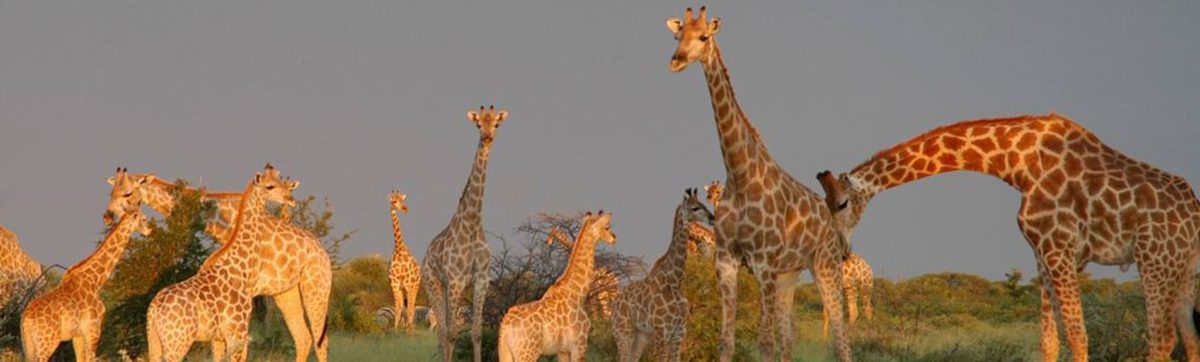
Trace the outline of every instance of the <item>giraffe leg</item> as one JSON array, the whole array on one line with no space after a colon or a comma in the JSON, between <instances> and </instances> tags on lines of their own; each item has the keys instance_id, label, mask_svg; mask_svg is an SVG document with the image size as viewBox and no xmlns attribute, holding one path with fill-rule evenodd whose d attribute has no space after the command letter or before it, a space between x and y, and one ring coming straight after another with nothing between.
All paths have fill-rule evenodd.
<instances>
[{"instance_id":1,"label":"giraffe leg","mask_svg":"<svg viewBox=\"0 0 1200 362\"><path fill-rule=\"evenodd\" d=\"M739 264L736 258L730 251L723 247L718 247L716 251L715 267L718 280L722 309L719 351L718 361L727 362L732 361L736 341L735 336L735 324L737 305L737 280Z\"/></svg>"},{"instance_id":2,"label":"giraffe leg","mask_svg":"<svg viewBox=\"0 0 1200 362\"><path fill-rule=\"evenodd\" d=\"M1141 253L1135 253L1142 281L1146 300L1146 315L1148 326L1148 361L1169 361L1171 353L1175 346L1176 340L1175 320L1177 308L1176 301L1182 287L1175 283L1180 280L1178 269L1173 267L1169 262L1155 259L1158 255L1141 257Z\"/></svg>"},{"instance_id":3,"label":"giraffe leg","mask_svg":"<svg viewBox=\"0 0 1200 362\"><path fill-rule=\"evenodd\" d=\"M619 362L627 362L636 361L633 356L632 349L636 331L633 326L632 319L628 314L631 313L632 308L626 304L622 298L619 296L613 307L613 336L617 349Z\"/></svg>"},{"instance_id":4,"label":"giraffe leg","mask_svg":"<svg viewBox=\"0 0 1200 362\"><path fill-rule=\"evenodd\" d=\"M407 329L410 334L415 329L415 314L417 298L419 289L418 285L414 285L410 287L406 293L406 317Z\"/></svg>"},{"instance_id":5,"label":"giraffe leg","mask_svg":"<svg viewBox=\"0 0 1200 362\"><path fill-rule=\"evenodd\" d=\"M776 288L778 292L775 303L776 307L774 324L778 333L778 344L780 347L780 359L786 361L791 361L794 342L794 328L791 317L794 303L795 287L799 277L799 272L778 273L775 280L777 284Z\"/></svg>"},{"instance_id":6,"label":"giraffe leg","mask_svg":"<svg viewBox=\"0 0 1200 362\"><path fill-rule=\"evenodd\" d=\"M663 339L663 353L660 358L664 358L667 361L677 362L681 360L682 346L683 339L686 334L686 321L688 317L688 307L686 303L681 303L680 307L675 309L675 312L670 317L671 320L667 323L668 327L667 332Z\"/></svg>"},{"instance_id":7,"label":"giraffe leg","mask_svg":"<svg viewBox=\"0 0 1200 362\"><path fill-rule=\"evenodd\" d=\"M760 286L760 321L758 341L763 361L775 361L779 360L775 344L777 340L777 329L774 324L777 313L778 284L776 282L774 275L764 270L755 270L755 274L757 281Z\"/></svg>"},{"instance_id":8,"label":"giraffe leg","mask_svg":"<svg viewBox=\"0 0 1200 362\"><path fill-rule=\"evenodd\" d=\"M470 333L472 340L474 356L474 362L482 362L481 348L482 326L482 313L489 283L488 268L486 261L476 266L476 274L474 278L473 293L472 325ZM583 349L586 351L586 344Z\"/></svg>"},{"instance_id":9,"label":"giraffe leg","mask_svg":"<svg viewBox=\"0 0 1200 362\"><path fill-rule=\"evenodd\" d=\"M327 322L328 304L331 291L332 271L327 263L325 265L307 269L306 278L300 283L300 295L304 310L303 316L307 316L310 334L314 339L317 361L324 362L328 360L328 347ZM299 319L303 321L304 317Z\"/></svg>"},{"instance_id":10,"label":"giraffe leg","mask_svg":"<svg viewBox=\"0 0 1200 362\"><path fill-rule=\"evenodd\" d=\"M224 341L214 340L210 342L211 348L211 353L213 361L222 361L226 353L226 345Z\"/></svg>"},{"instance_id":11,"label":"giraffe leg","mask_svg":"<svg viewBox=\"0 0 1200 362\"><path fill-rule=\"evenodd\" d=\"M296 354L294 359L298 362L307 361L312 347L312 337L305 319L305 313L298 286L271 297L282 315L287 327L293 339Z\"/></svg>"},{"instance_id":12,"label":"giraffe leg","mask_svg":"<svg viewBox=\"0 0 1200 362\"><path fill-rule=\"evenodd\" d=\"M873 320L873 307L872 300L873 282L873 278L867 278L860 285L860 298L862 302L864 317L868 320Z\"/></svg>"},{"instance_id":13,"label":"giraffe leg","mask_svg":"<svg viewBox=\"0 0 1200 362\"><path fill-rule=\"evenodd\" d=\"M394 300L393 307L393 321L392 325L393 329L399 329L402 323L402 313L407 312L402 308L404 307L405 295L403 289L398 281L392 281L391 287Z\"/></svg>"},{"instance_id":14,"label":"giraffe leg","mask_svg":"<svg viewBox=\"0 0 1200 362\"><path fill-rule=\"evenodd\" d=\"M91 361L91 357L89 359L88 348L89 343L85 337L81 335L78 335L71 340L76 359L77 362L86 362Z\"/></svg>"},{"instance_id":15,"label":"giraffe leg","mask_svg":"<svg viewBox=\"0 0 1200 362\"><path fill-rule=\"evenodd\" d=\"M89 318L86 328L80 328L85 332L84 337L84 342L87 349L85 352L87 357L87 361L92 361L96 359L102 331L102 324L104 317L102 310L101 313L95 318Z\"/></svg>"},{"instance_id":16,"label":"giraffe leg","mask_svg":"<svg viewBox=\"0 0 1200 362\"><path fill-rule=\"evenodd\" d=\"M1193 309L1193 304L1196 299L1196 293L1195 274L1189 271L1195 270L1195 262L1193 262L1181 273L1180 282L1176 284L1181 286L1176 302L1176 320L1185 349L1188 361L1193 362L1200 361L1200 347L1196 327L1192 319Z\"/></svg>"},{"instance_id":17,"label":"giraffe leg","mask_svg":"<svg viewBox=\"0 0 1200 362\"><path fill-rule=\"evenodd\" d=\"M843 306L841 266L841 260L832 256L828 256L818 260L811 270L812 276L820 294L824 311L828 316L831 326L835 356L840 361L851 361L849 341L843 315Z\"/></svg>"},{"instance_id":18,"label":"giraffe leg","mask_svg":"<svg viewBox=\"0 0 1200 362\"><path fill-rule=\"evenodd\" d=\"M1056 316L1055 298L1053 294L1053 287L1045 267L1039 259L1038 266L1039 272L1041 276L1041 282L1039 286L1041 310L1040 316L1041 334L1041 350L1044 362L1057 362L1060 349L1060 344L1058 332L1058 323Z\"/></svg>"},{"instance_id":19,"label":"giraffe leg","mask_svg":"<svg viewBox=\"0 0 1200 362\"><path fill-rule=\"evenodd\" d=\"M828 339L829 335L829 322L828 313L822 309L822 335L823 339Z\"/></svg>"},{"instance_id":20,"label":"giraffe leg","mask_svg":"<svg viewBox=\"0 0 1200 362\"><path fill-rule=\"evenodd\" d=\"M845 289L846 308L849 324L851 325L855 324L858 318L858 294L856 286L854 285L844 278L843 281L846 284L850 284Z\"/></svg>"},{"instance_id":21,"label":"giraffe leg","mask_svg":"<svg viewBox=\"0 0 1200 362\"><path fill-rule=\"evenodd\" d=\"M1053 287L1052 291L1058 306L1067 338L1073 361L1084 362L1088 361L1088 339L1084 322L1077 271L1078 270L1072 257L1064 257L1056 251L1053 257L1047 258L1044 253L1042 257L1047 259L1046 263L1049 277ZM1074 245L1070 242L1065 245Z\"/></svg>"},{"instance_id":22,"label":"giraffe leg","mask_svg":"<svg viewBox=\"0 0 1200 362\"><path fill-rule=\"evenodd\" d=\"M576 362L585 362L588 348L588 334L590 328L586 326L581 332L577 339L571 352L571 361Z\"/></svg>"},{"instance_id":23,"label":"giraffe leg","mask_svg":"<svg viewBox=\"0 0 1200 362\"><path fill-rule=\"evenodd\" d=\"M463 298L465 283L457 281L449 281L445 286L443 292L445 298L442 302L442 315L438 318L441 323L439 330L440 339L443 341L441 347L443 354L443 361L448 362L453 361L455 345L457 341L458 333L462 327L457 317L458 308Z\"/></svg>"}]
</instances>

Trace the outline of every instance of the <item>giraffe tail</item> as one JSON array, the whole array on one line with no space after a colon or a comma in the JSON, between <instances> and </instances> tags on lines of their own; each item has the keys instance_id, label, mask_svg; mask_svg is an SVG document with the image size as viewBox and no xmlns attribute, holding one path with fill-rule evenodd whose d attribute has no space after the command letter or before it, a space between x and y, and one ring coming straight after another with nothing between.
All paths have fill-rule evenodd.
<instances>
[{"instance_id":1,"label":"giraffe tail","mask_svg":"<svg viewBox=\"0 0 1200 362\"><path fill-rule=\"evenodd\" d=\"M324 347L327 341L327 333L329 324L328 319L328 315L327 317L316 345L318 349Z\"/></svg>"}]
</instances>

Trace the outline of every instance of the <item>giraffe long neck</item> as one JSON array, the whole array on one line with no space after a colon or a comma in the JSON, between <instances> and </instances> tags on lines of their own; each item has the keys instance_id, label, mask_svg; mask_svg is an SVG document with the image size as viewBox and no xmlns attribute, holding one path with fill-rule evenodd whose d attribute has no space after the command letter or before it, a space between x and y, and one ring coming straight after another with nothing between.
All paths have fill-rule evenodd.
<instances>
[{"instance_id":1,"label":"giraffe long neck","mask_svg":"<svg viewBox=\"0 0 1200 362\"><path fill-rule=\"evenodd\" d=\"M768 168L776 167L757 130L746 117L736 99L730 79L728 70L725 65L718 45L714 39L710 53L702 62L709 91L720 142L720 146L727 172L727 188L737 191L743 191L752 170L764 171Z\"/></svg>"},{"instance_id":2,"label":"giraffe long neck","mask_svg":"<svg viewBox=\"0 0 1200 362\"><path fill-rule=\"evenodd\" d=\"M661 285L667 285L677 289L681 284L687 256L687 246L690 238L689 223L684 216L687 210L682 207L676 213L673 229L672 239L665 254L656 261L647 279L655 279Z\"/></svg>"},{"instance_id":3,"label":"giraffe long neck","mask_svg":"<svg viewBox=\"0 0 1200 362\"><path fill-rule=\"evenodd\" d=\"M224 239L229 241L207 259L201 268L201 272L224 274L233 281L243 283L242 287L250 287L245 284L258 268L257 260L254 256L257 232L253 226L263 222L266 215L264 195L251 182L247 186L239 203L237 216Z\"/></svg>"},{"instance_id":4,"label":"giraffe long neck","mask_svg":"<svg viewBox=\"0 0 1200 362\"><path fill-rule=\"evenodd\" d=\"M63 280L88 286L92 286L94 290L99 290L112 274L118 261L123 257L125 249L137 224L135 213L127 213L111 231L92 254L69 269L64 275Z\"/></svg>"},{"instance_id":5,"label":"giraffe long neck","mask_svg":"<svg viewBox=\"0 0 1200 362\"><path fill-rule=\"evenodd\" d=\"M161 180L156 180L146 187L142 188L143 196L143 203L156 211L163 216L170 216L175 204L175 200L171 193L172 184Z\"/></svg>"},{"instance_id":6,"label":"giraffe long neck","mask_svg":"<svg viewBox=\"0 0 1200 362\"><path fill-rule=\"evenodd\" d=\"M962 122L935 129L877 154L851 171L851 175L866 183L866 188L872 194L938 174L960 171L972 171L994 176L1018 190L1027 190L1051 167L1059 164L1067 146L1065 142L1091 144L1098 150L1102 149L1094 135L1068 120L1052 114L1048 116Z\"/></svg>"},{"instance_id":7,"label":"giraffe long neck","mask_svg":"<svg viewBox=\"0 0 1200 362\"><path fill-rule=\"evenodd\" d=\"M485 142L481 139L478 146L471 173L461 195L455 216L459 218L470 217L481 218L481 211L485 187L487 167L489 159L491 144ZM474 221L479 224L479 219Z\"/></svg>"},{"instance_id":8,"label":"giraffe long neck","mask_svg":"<svg viewBox=\"0 0 1200 362\"><path fill-rule=\"evenodd\" d=\"M391 217L393 226L394 244L394 249L398 255L400 252L407 253L409 252L403 237L403 233L401 228L401 224L398 216L398 212L393 208L391 211Z\"/></svg>"},{"instance_id":9,"label":"giraffe long neck","mask_svg":"<svg viewBox=\"0 0 1200 362\"><path fill-rule=\"evenodd\" d=\"M573 301L583 301L588 292L594 271L595 247L597 241L595 237L587 236L586 230L582 230L580 238L575 243L571 251L567 267L562 276L547 290L546 295Z\"/></svg>"}]
</instances>

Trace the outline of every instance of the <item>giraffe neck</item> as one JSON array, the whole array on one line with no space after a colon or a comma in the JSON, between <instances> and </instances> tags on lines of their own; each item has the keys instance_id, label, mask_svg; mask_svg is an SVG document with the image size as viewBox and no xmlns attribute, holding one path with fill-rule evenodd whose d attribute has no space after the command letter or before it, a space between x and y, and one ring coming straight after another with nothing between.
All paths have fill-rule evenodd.
<instances>
[{"instance_id":1,"label":"giraffe neck","mask_svg":"<svg viewBox=\"0 0 1200 362\"><path fill-rule=\"evenodd\" d=\"M486 180L486 175L491 146L491 143L486 143L481 139L478 146L471 173L460 197L459 204L454 217L461 218L473 217L476 218L475 223L480 224L482 203L484 195L484 188Z\"/></svg>"},{"instance_id":2,"label":"giraffe neck","mask_svg":"<svg viewBox=\"0 0 1200 362\"><path fill-rule=\"evenodd\" d=\"M223 245L207 259L201 268L201 272L224 274L234 282L247 282L253 274L257 272L257 258L253 258L259 229L251 226L261 224L266 216L264 196L251 181L244 191L238 207L237 216L224 239L229 241Z\"/></svg>"},{"instance_id":3,"label":"giraffe neck","mask_svg":"<svg viewBox=\"0 0 1200 362\"><path fill-rule=\"evenodd\" d=\"M676 288L681 285L687 256L687 246L690 238L689 223L684 216L687 211L683 205L676 212L671 241L665 254L656 261L647 278L654 280L660 285L666 285Z\"/></svg>"},{"instance_id":4,"label":"giraffe neck","mask_svg":"<svg viewBox=\"0 0 1200 362\"><path fill-rule=\"evenodd\" d=\"M720 142L720 146L727 172L727 188L737 191L741 191L750 175L752 169L763 171L776 165L766 149L757 130L745 115L737 102L730 79L728 70L725 66L719 47L714 39L711 51L702 61L709 91Z\"/></svg>"},{"instance_id":5,"label":"giraffe neck","mask_svg":"<svg viewBox=\"0 0 1200 362\"><path fill-rule=\"evenodd\" d=\"M143 194L143 203L156 211L163 216L170 216L175 204L175 200L171 193L171 188L175 185L162 180L155 179L148 187L143 187L141 191Z\"/></svg>"},{"instance_id":6,"label":"giraffe neck","mask_svg":"<svg viewBox=\"0 0 1200 362\"><path fill-rule=\"evenodd\" d=\"M394 244L394 249L398 254L401 252L408 253L408 249L404 240L400 222L397 211L393 209L391 212L391 217L393 226Z\"/></svg>"},{"instance_id":7,"label":"giraffe neck","mask_svg":"<svg viewBox=\"0 0 1200 362\"><path fill-rule=\"evenodd\" d=\"M121 260L125 249L137 224L134 220L136 213L126 213L116 226L110 231L102 242L92 254L69 269L63 276L64 284L68 281L82 285L92 286L91 290L99 290L112 274L117 263Z\"/></svg>"},{"instance_id":8,"label":"giraffe neck","mask_svg":"<svg viewBox=\"0 0 1200 362\"><path fill-rule=\"evenodd\" d=\"M572 301L583 301L588 292L594 271L595 245L597 241L595 237L587 236L587 230L581 230L581 237L575 242L570 254L567 267L560 278L547 290L545 295Z\"/></svg>"},{"instance_id":9,"label":"giraffe neck","mask_svg":"<svg viewBox=\"0 0 1200 362\"><path fill-rule=\"evenodd\" d=\"M1097 150L1104 149L1093 135L1072 122L1052 114L1048 116L962 122L936 129L876 154L870 159L854 168L850 174L866 185L861 186L870 196L885 190L938 174L960 171L972 171L994 176L1018 190L1027 190L1043 175L1043 165L1058 164L1059 155L1064 152L1064 138L1073 138L1081 142L1094 143Z\"/></svg>"}]
</instances>

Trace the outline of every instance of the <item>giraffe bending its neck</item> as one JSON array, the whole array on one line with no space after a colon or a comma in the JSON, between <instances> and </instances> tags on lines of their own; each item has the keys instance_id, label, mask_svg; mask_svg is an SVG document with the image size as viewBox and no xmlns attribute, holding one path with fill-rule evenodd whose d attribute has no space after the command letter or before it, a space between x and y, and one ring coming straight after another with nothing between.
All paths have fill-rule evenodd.
<instances>
[{"instance_id":1,"label":"giraffe bending its neck","mask_svg":"<svg viewBox=\"0 0 1200 362\"><path fill-rule=\"evenodd\" d=\"M731 361L734 348L734 325L736 310L736 275L741 262L749 267L761 286L760 302L762 309L760 343L765 360L790 360L794 343L790 315L796 281L801 271L810 269L819 288L823 305L833 321L835 355L842 361L850 360L850 349L841 318L841 263L849 252L848 239L842 238L833 230L829 212L819 196L795 180L773 161L757 131L739 107L716 38L722 24L718 18L708 19L702 6L699 18L693 19L690 7L682 19L668 19L666 26L679 42L669 68L676 73L683 70L692 62L703 64L727 175L726 188L714 228L717 235L717 270L722 300L722 322L719 361Z\"/></svg>"},{"instance_id":2,"label":"giraffe bending its neck","mask_svg":"<svg viewBox=\"0 0 1200 362\"><path fill-rule=\"evenodd\" d=\"M585 361L590 322L584 303L593 277L595 250L598 240L616 244L617 237L611 230L611 214L602 212L594 215L589 213L584 217L579 235L572 248L568 264L562 275L545 293L540 300L511 307L504 316L499 329L498 346L499 361L504 362L527 362L536 361L540 355L557 355L559 361Z\"/></svg>"},{"instance_id":3,"label":"giraffe bending its neck","mask_svg":"<svg viewBox=\"0 0 1200 362\"><path fill-rule=\"evenodd\" d=\"M104 304L99 294L121 258L133 232L150 235L150 227L144 214L134 205L110 231L104 240L90 256L68 269L59 285L48 293L32 300L22 314L21 325L22 342L27 361L48 361L58 344L63 341L72 341L77 359L81 361L92 361L95 357L105 313Z\"/></svg>"},{"instance_id":4,"label":"giraffe bending its neck","mask_svg":"<svg viewBox=\"0 0 1200 362\"><path fill-rule=\"evenodd\" d=\"M963 122L938 128L879 153L836 179L827 171L819 174L843 235L851 235L871 199L879 192L933 175L963 170L993 175L1018 190L1023 197L1017 218L1022 234L1034 250L1042 277L1042 348L1045 361L1056 360L1059 350L1055 311L1059 311L1074 361L1087 361L1088 349L1077 275L1090 261L1109 266L1137 263L1146 297L1150 361L1167 359L1176 342L1176 328L1171 324L1176 322L1190 361L1200 360L1196 331L1190 318L1195 297L1194 271L1200 252L1200 204L1186 180L1129 157L1108 146L1088 130L1066 117L1053 114Z\"/></svg>"},{"instance_id":5,"label":"giraffe bending its neck","mask_svg":"<svg viewBox=\"0 0 1200 362\"><path fill-rule=\"evenodd\" d=\"M129 174L126 168L117 168L116 174L106 180L112 187L108 209L104 218L106 224L120 217L129 204L136 203L147 205L165 217L172 213L176 202L173 191L177 185L161 179L151 173L141 174ZM235 218L241 196L241 192L210 192L202 188L190 188L184 187L181 191L189 193L200 193L202 202L212 201L216 204L219 221L231 225ZM223 237L228 230L216 223L210 222L205 229L216 241L224 243ZM281 205L281 219L290 223L290 212L294 202ZM298 183L288 184L297 187Z\"/></svg>"},{"instance_id":6,"label":"giraffe bending its neck","mask_svg":"<svg viewBox=\"0 0 1200 362\"><path fill-rule=\"evenodd\" d=\"M420 279L424 282L437 320L444 323L438 329L439 345L443 360L448 362L452 359L459 328L451 311L457 311L464 298L467 288L472 288L472 316L471 335L475 362L481 361L482 312L488 285L490 255L483 229L482 218L482 206L488 161L492 144L498 128L507 118L509 112L491 106L487 108L481 106L478 111L468 111L467 118L479 129L480 135L472 170L460 198L457 210L447 226L432 241L426 255L423 268L426 275Z\"/></svg>"},{"instance_id":7,"label":"giraffe bending its neck","mask_svg":"<svg viewBox=\"0 0 1200 362\"><path fill-rule=\"evenodd\" d=\"M854 325L858 316L858 300L860 296L863 302L863 313L868 320L873 319L873 309L871 295L873 287L873 271L865 259L852 252L849 257L843 264L843 284L848 313L849 323ZM822 313L823 327L822 332L824 337L828 337L828 329L829 321L827 315Z\"/></svg>"},{"instance_id":8,"label":"giraffe bending its neck","mask_svg":"<svg viewBox=\"0 0 1200 362\"><path fill-rule=\"evenodd\" d=\"M5 227L0 226L0 267L0 301L1 305L7 305L10 300L21 295L27 288L35 283L42 272L42 268L39 263L21 249L17 235Z\"/></svg>"},{"instance_id":9,"label":"giraffe bending its neck","mask_svg":"<svg viewBox=\"0 0 1200 362\"><path fill-rule=\"evenodd\" d=\"M593 314L606 319L611 318L611 302L616 298L620 284L617 276L608 269L602 266L596 266L585 300L585 303ZM574 240L565 232L561 228L555 227L548 232L546 244L551 245L559 243L570 253L574 246Z\"/></svg>"},{"instance_id":10,"label":"giraffe bending its neck","mask_svg":"<svg viewBox=\"0 0 1200 362\"><path fill-rule=\"evenodd\" d=\"M394 299L394 309L393 328L398 328L401 323L401 312L405 313L405 324L410 332L413 328L416 304L420 283L420 276L418 262L411 254L404 240L398 213L408 213L406 201L406 195L398 191L392 191L389 195L389 201L391 205L390 213L393 226L394 243L393 254L390 264L389 279Z\"/></svg>"},{"instance_id":11,"label":"giraffe bending its neck","mask_svg":"<svg viewBox=\"0 0 1200 362\"><path fill-rule=\"evenodd\" d=\"M228 347L232 361L245 360L250 300L256 295L270 295L282 313L296 346L297 361L305 361L315 340L318 360L327 360L327 339L324 331L331 274L331 267L328 256L311 234L271 216L265 206L268 200L281 203L293 202L291 191L296 187L295 182L281 179L275 169L269 165L249 183L239 203L238 215L221 248L208 259L196 275L183 282L164 288L152 301L147 318L147 331L151 360L177 361L183 358L194 341L211 341L214 360L222 360Z\"/></svg>"},{"instance_id":12,"label":"giraffe bending its neck","mask_svg":"<svg viewBox=\"0 0 1200 362\"><path fill-rule=\"evenodd\" d=\"M654 346L651 350L655 361L680 361L685 328L690 308L681 287L689 245L692 238L691 227L698 223L712 223L713 215L702 203L695 189L688 189L682 201L675 210L672 238L665 254L657 260L646 278L622 288L614 305L614 336L617 343L619 362L634 362L640 359L647 346Z\"/></svg>"}]
</instances>

